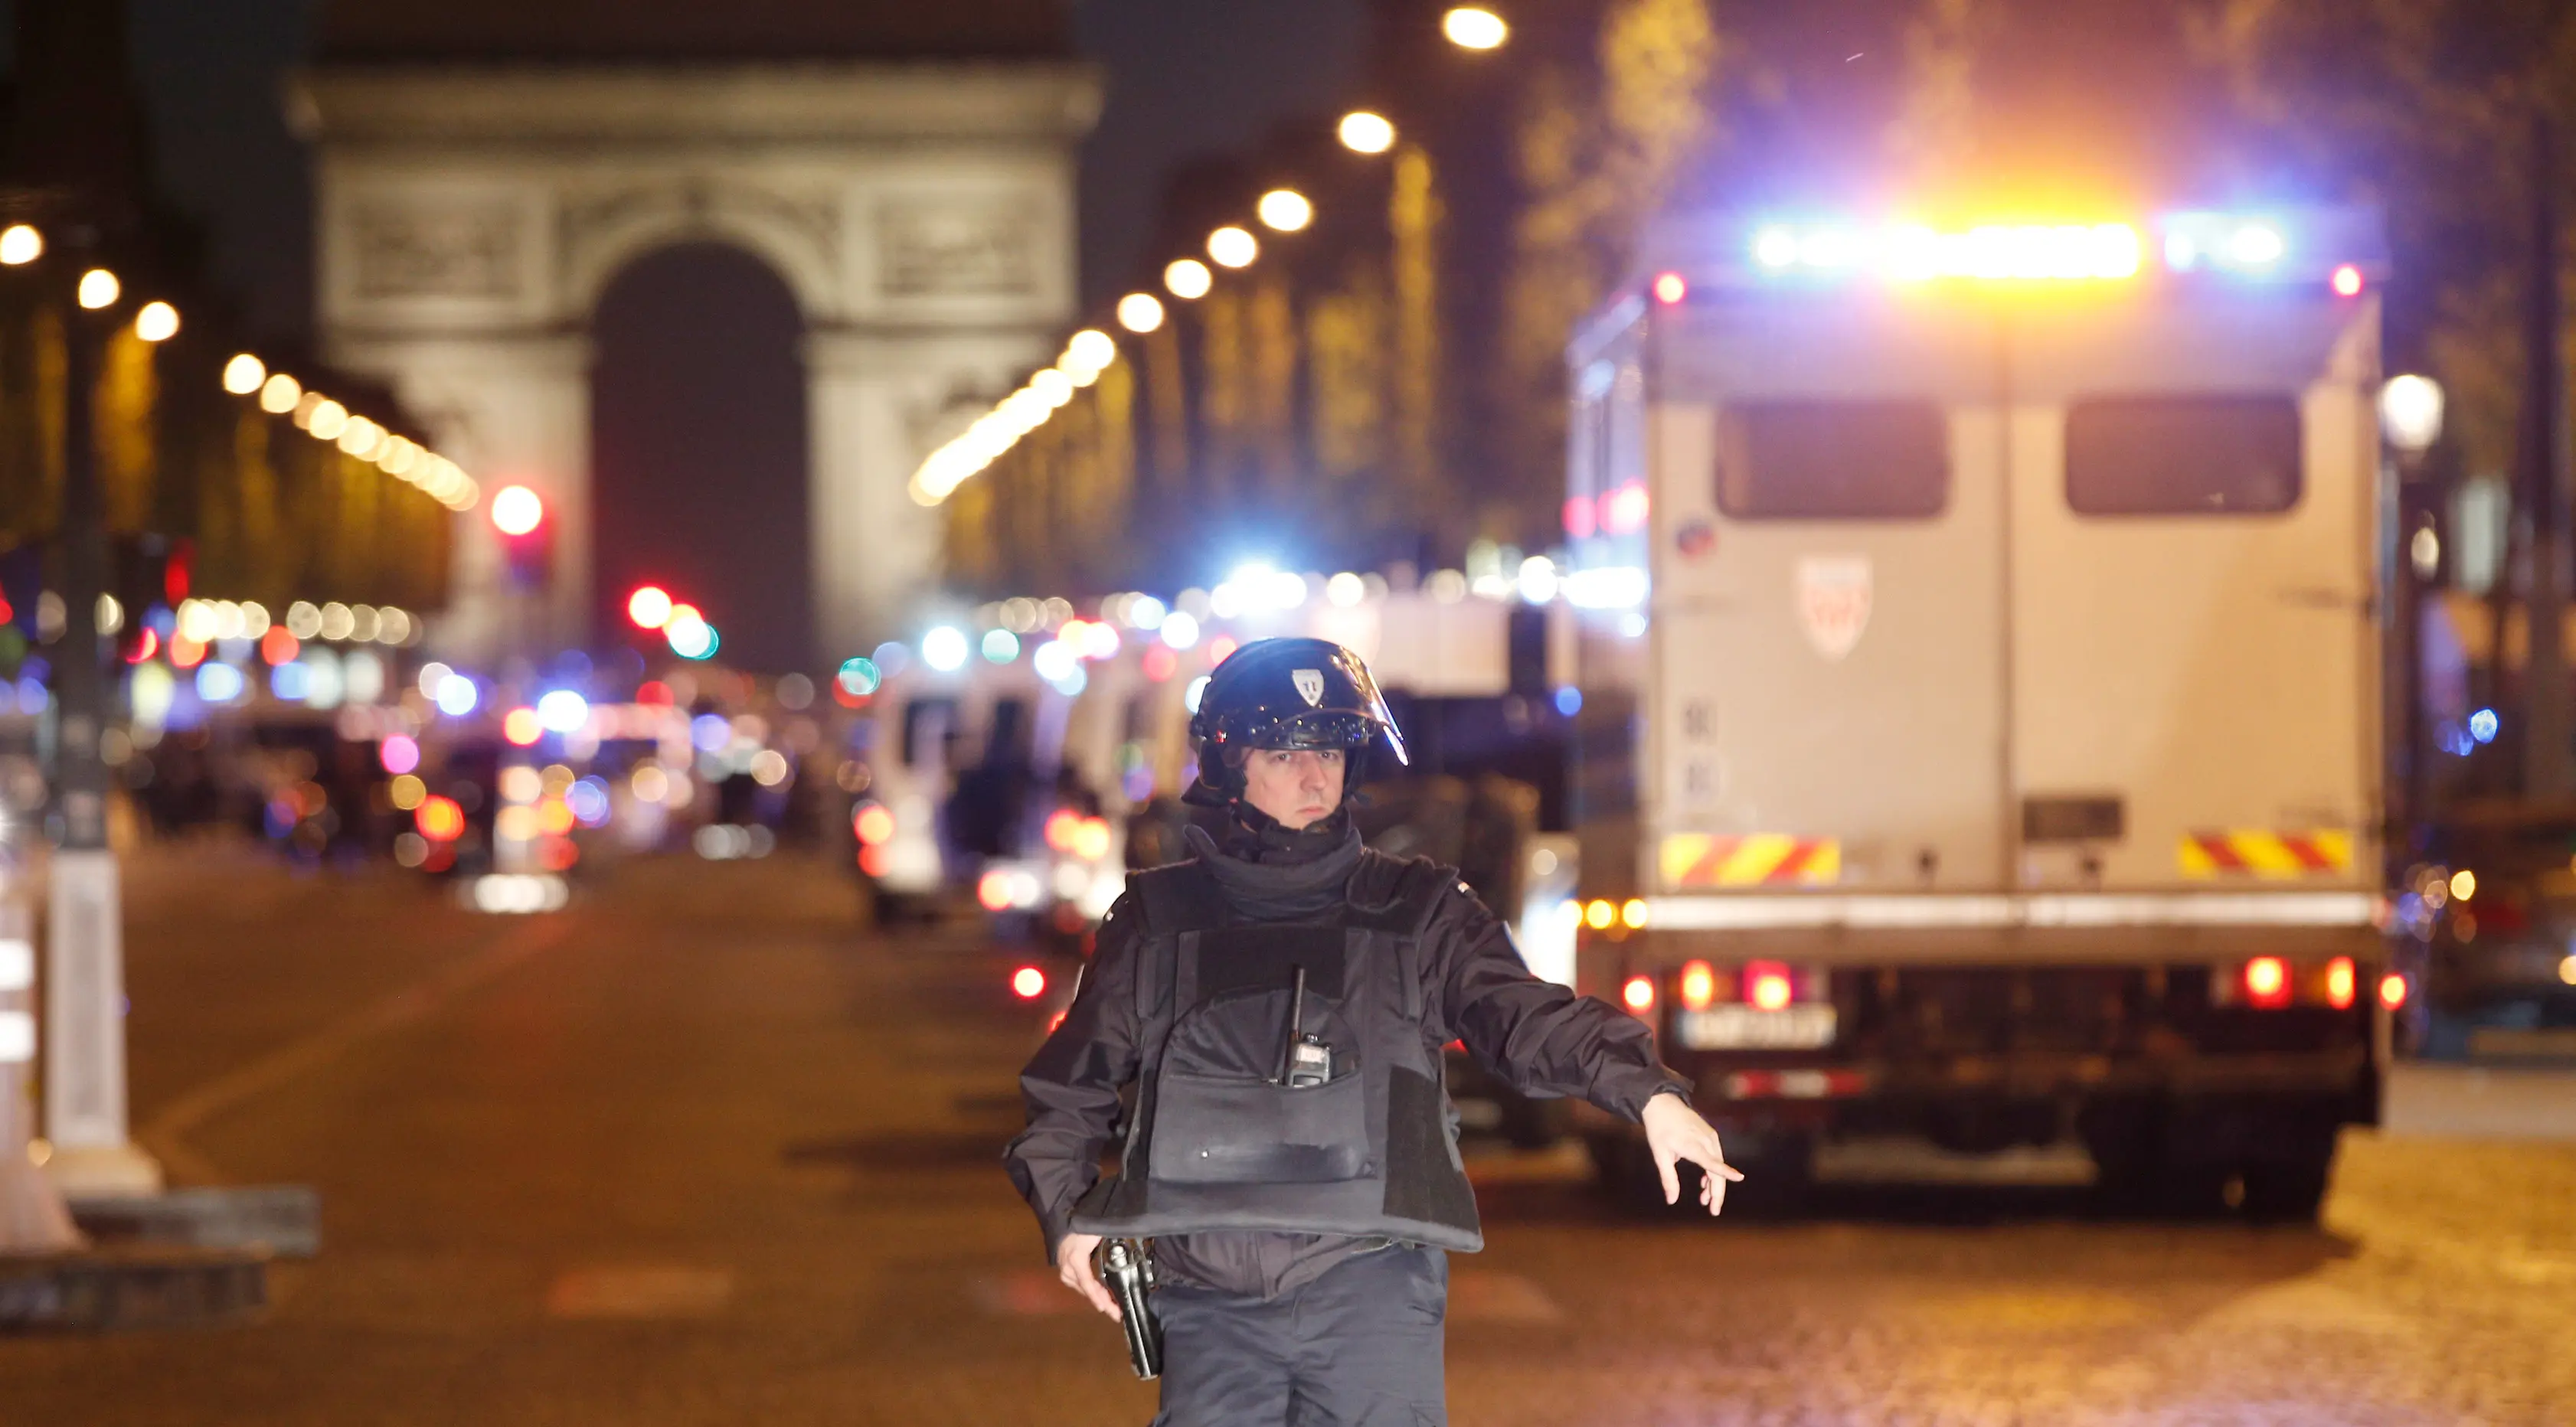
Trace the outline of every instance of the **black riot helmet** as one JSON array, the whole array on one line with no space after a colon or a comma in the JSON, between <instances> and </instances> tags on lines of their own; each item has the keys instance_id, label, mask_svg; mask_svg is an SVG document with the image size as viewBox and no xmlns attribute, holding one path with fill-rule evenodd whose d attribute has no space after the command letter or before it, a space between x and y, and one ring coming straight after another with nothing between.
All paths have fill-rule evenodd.
<instances>
[{"instance_id":1,"label":"black riot helmet","mask_svg":"<svg viewBox=\"0 0 2576 1427\"><path fill-rule=\"evenodd\" d=\"M1356 788L1362 754L1380 749L1401 766L1408 762L1401 734L1365 662L1349 648L1318 638L1276 637L1243 644L1211 673L1189 727L1199 762L1199 777L1185 797L1203 805L1223 805L1242 794L1242 774L1227 752L1252 749L1345 749L1354 755L1347 782Z\"/></svg>"}]
</instances>

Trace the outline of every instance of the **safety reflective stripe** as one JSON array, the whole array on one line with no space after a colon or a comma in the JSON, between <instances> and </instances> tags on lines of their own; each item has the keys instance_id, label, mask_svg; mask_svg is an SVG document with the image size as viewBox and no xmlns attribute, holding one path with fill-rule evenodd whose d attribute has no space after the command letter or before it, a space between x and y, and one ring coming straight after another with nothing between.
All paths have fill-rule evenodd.
<instances>
[{"instance_id":1,"label":"safety reflective stripe","mask_svg":"<svg viewBox=\"0 0 2576 1427\"><path fill-rule=\"evenodd\" d=\"M1838 839L1801 837L1778 833L1759 833L1729 836L1695 833L1666 835L1659 847L1659 861L1664 886L1765 886L1830 885L1840 879L1840 851Z\"/></svg>"},{"instance_id":2,"label":"safety reflective stripe","mask_svg":"<svg viewBox=\"0 0 2576 1427\"><path fill-rule=\"evenodd\" d=\"M2185 833L2177 843L2177 865L2183 875L2195 878L2251 877L2256 878L2295 878L2348 871L2352 861L2352 835L2344 830L2234 830Z\"/></svg>"},{"instance_id":3,"label":"safety reflective stripe","mask_svg":"<svg viewBox=\"0 0 2576 1427\"><path fill-rule=\"evenodd\" d=\"M2098 927L2178 925L2209 926L2356 926L2376 924L2380 899L2368 892L2207 893L2152 894L1926 895L1828 895L1661 896L1648 899L1648 925L1658 930L1724 930L1809 927L1902 928Z\"/></svg>"}]
</instances>

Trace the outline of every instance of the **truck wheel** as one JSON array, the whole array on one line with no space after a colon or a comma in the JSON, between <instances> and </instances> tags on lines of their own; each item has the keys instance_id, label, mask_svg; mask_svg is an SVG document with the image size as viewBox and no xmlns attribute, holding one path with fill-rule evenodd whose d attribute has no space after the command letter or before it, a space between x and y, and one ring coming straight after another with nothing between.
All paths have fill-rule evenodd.
<instances>
[{"instance_id":1,"label":"truck wheel","mask_svg":"<svg viewBox=\"0 0 2576 1427\"><path fill-rule=\"evenodd\" d=\"M2322 1148L2249 1162L2242 1171L2242 1212L2250 1222L2276 1224L2314 1224L2317 1220L2330 1183L2334 1146L2330 1139Z\"/></svg>"}]
</instances>

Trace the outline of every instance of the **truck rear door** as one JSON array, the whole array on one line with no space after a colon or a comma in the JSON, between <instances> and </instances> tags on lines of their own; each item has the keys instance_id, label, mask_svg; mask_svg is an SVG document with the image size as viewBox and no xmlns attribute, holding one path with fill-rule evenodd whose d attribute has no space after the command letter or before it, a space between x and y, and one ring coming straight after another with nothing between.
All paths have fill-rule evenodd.
<instances>
[{"instance_id":1,"label":"truck rear door","mask_svg":"<svg viewBox=\"0 0 2576 1427\"><path fill-rule=\"evenodd\" d=\"M1647 377L1654 579L1643 779L1648 861L1663 892L1839 885L1900 890L1992 888L2005 876L2002 427L1991 399L1999 357L1992 318L1971 304L1932 291L1718 295L1655 313Z\"/></svg>"},{"instance_id":2,"label":"truck rear door","mask_svg":"<svg viewBox=\"0 0 2576 1427\"><path fill-rule=\"evenodd\" d=\"M2375 299L2225 291L2013 314L2006 379L2012 402L2010 573L2012 786L2021 804L2021 885L2117 888L2373 884L2378 868L2368 841L2378 803L2376 638L2373 606Z\"/></svg>"}]
</instances>

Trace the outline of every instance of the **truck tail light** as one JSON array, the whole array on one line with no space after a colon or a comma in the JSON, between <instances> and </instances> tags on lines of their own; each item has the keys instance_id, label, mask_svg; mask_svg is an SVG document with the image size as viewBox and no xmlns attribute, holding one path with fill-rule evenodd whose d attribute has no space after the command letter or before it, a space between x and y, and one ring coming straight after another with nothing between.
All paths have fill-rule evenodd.
<instances>
[{"instance_id":1,"label":"truck tail light","mask_svg":"<svg viewBox=\"0 0 2576 1427\"><path fill-rule=\"evenodd\" d=\"M1794 999L1795 990L1791 975L1786 966L1770 962L1755 962L1746 966L1744 973L1745 1000L1758 1009L1772 1011L1785 1009Z\"/></svg>"},{"instance_id":2,"label":"truck tail light","mask_svg":"<svg viewBox=\"0 0 2576 1427\"><path fill-rule=\"evenodd\" d=\"M1023 965L1016 970L1011 979L1011 987L1015 995L1024 1000L1035 999L1045 993L1047 980L1043 970L1037 967Z\"/></svg>"},{"instance_id":3,"label":"truck tail light","mask_svg":"<svg viewBox=\"0 0 2576 1427\"><path fill-rule=\"evenodd\" d=\"M2357 970L2351 957L2336 957L2327 966L2324 981L2325 996L2329 1005L2338 1010L2350 1009L2355 1002L2357 989Z\"/></svg>"},{"instance_id":4,"label":"truck tail light","mask_svg":"<svg viewBox=\"0 0 2576 1427\"><path fill-rule=\"evenodd\" d=\"M1653 1009L1656 997L1655 983L1651 977L1643 975L1636 975L1628 977L1622 987L1622 1001L1630 1012L1642 1015Z\"/></svg>"},{"instance_id":5,"label":"truck tail light","mask_svg":"<svg viewBox=\"0 0 2576 1427\"><path fill-rule=\"evenodd\" d=\"M1694 1011L1703 1010L1715 999L1717 987L1716 973L1706 961L1693 960L1683 967L1678 978L1678 993L1683 1008Z\"/></svg>"},{"instance_id":6,"label":"truck tail light","mask_svg":"<svg viewBox=\"0 0 2576 1427\"><path fill-rule=\"evenodd\" d=\"M2291 1002L2291 980L2288 966L2280 957L2260 956L2245 963L2241 973L2241 983L2247 1002L2266 1009L2285 1007Z\"/></svg>"},{"instance_id":7,"label":"truck tail light","mask_svg":"<svg viewBox=\"0 0 2576 1427\"><path fill-rule=\"evenodd\" d=\"M2409 998L2410 987L2406 977L2402 973L2391 972L2382 976L2378 985L2378 998L2383 1008L2392 1012L2401 1009Z\"/></svg>"}]
</instances>

